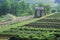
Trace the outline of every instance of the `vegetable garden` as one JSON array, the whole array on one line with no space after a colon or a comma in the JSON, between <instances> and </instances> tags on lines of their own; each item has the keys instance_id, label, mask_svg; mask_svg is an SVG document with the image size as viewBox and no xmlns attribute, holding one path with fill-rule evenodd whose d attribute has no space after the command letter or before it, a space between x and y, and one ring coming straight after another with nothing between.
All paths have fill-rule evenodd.
<instances>
[{"instance_id":1,"label":"vegetable garden","mask_svg":"<svg viewBox=\"0 0 60 40\"><path fill-rule=\"evenodd\" d=\"M53 18L49 19L51 18L46 18L39 20L38 21L39 17L38 19L33 19L35 20L28 21L24 23L25 22L21 22L24 24L16 23L18 24L13 24L9 26L7 27L9 27L8 30L6 30L2 32L0 32L0 34L13 35L18 35L18 37L16 37L16 39L21 40L56 40L57 38L56 34L57 35L60 35L60 19L51 19ZM30 23L31 21L32 23ZM57 12L57 14L58 14L58 13ZM36 20L37 20L37 21L36 22ZM33 21L34 22L32 22L32 21ZM22 27L22 25L23 25L23 26ZM11 27L10 28L10 26L11 26ZM13 26L14 26L14 27L13 28Z\"/></svg>"}]
</instances>

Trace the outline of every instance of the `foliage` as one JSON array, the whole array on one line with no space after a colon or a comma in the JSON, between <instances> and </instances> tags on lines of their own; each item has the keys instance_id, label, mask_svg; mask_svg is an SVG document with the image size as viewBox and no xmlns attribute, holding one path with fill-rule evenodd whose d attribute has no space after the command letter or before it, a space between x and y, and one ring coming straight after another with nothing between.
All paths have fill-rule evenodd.
<instances>
[{"instance_id":1,"label":"foliage","mask_svg":"<svg viewBox=\"0 0 60 40\"><path fill-rule=\"evenodd\" d=\"M50 12L51 7L49 5L45 5L45 12L43 13L49 14Z\"/></svg>"},{"instance_id":2,"label":"foliage","mask_svg":"<svg viewBox=\"0 0 60 40\"><path fill-rule=\"evenodd\" d=\"M10 0L4 0L4 1L0 3L0 16L3 15L4 15L9 13L17 16L21 16L32 15L34 14L35 4L30 5L29 3L25 3L24 1L17 2L19 1L13 0L14 1ZM43 5L42 3L37 6L42 7L46 8L45 9L44 11L45 15L49 13L50 13L50 8L52 8L48 5Z\"/></svg>"},{"instance_id":3,"label":"foliage","mask_svg":"<svg viewBox=\"0 0 60 40\"><path fill-rule=\"evenodd\" d=\"M37 6L42 7L44 7L44 15L45 15L50 13L50 9L51 9L50 5L45 5L41 3Z\"/></svg>"},{"instance_id":4,"label":"foliage","mask_svg":"<svg viewBox=\"0 0 60 40\"><path fill-rule=\"evenodd\" d=\"M24 1L17 2L19 1L13 0L14 1L10 0L5 0L1 3L0 4L0 16L3 15L10 13L11 14L18 16L31 15L32 15L34 11L30 9L33 9L33 7L31 7L29 3L25 3Z\"/></svg>"},{"instance_id":5,"label":"foliage","mask_svg":"<svg viewBox=\"0 0 60 40\"><path fill-rule=\"evenodd\" d=\"M60 11L60 4L58 4L57 8L56 8L59 13Z\"/></svg>"}]
</instances>

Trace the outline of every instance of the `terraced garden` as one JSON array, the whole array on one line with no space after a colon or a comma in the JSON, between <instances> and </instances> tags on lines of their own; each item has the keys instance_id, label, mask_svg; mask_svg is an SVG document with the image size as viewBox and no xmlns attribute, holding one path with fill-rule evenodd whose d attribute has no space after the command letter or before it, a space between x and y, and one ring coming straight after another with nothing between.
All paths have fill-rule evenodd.
<instances>
[{"instance_id":1,"label":"terraced garden","mask_svg":"<svg viewBox=\"0 0 60 40\"><path fill-rule=\"evenodd\" d=\"M13 24L11 27L13 28L11 28L0 33L1 34L14 35L18 35L19 37L19 39L24 40L24 39L29 40L44 40L50 37L51 38L51 37L54 38L55 38L55 34L56 34L60 35L60 19L54 18L56 19L54 19L50 17L49 17L47 18L46 18L36 21L38 19L32 20L35 22L29 21L28 21L25 23L26 25L18 23L17 24ZM57 15L55 14L56 15L52 17L54 17ZM13 27L14 25L16 27ZM56 40L54 39L52 39L52 40ZM56 16L59 17L60 17L60 16ZM57 14L59 14L58 12ZM31 22L33 23L30 23ZM19 24L20 24L20 25L19 26ZM24 26L21 26L22 25ZM53 36L54 37L52 37L52 36ZM50 40L51 40L51 39L50 39Z\"/></svg>"},{"instance_id":2,"label":"terraced garden","mask_svg":"<svg viewBox=\"0 0 60 40\"><path fill-rule=\"evenodd\" d=\"M41 20L36 22L26 25L27 26L37 27L44 28L59 28L60 30L60 21L59 20L49 19L43 19ZM54 21L53 22L53 20L54 20Z\"/></svg>"}]
</instances>

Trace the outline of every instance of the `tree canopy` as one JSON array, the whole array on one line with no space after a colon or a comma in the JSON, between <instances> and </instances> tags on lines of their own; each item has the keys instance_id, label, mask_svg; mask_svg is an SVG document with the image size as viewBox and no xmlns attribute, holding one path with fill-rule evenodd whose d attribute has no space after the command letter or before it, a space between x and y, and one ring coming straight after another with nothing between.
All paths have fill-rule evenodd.
<instances>
[{"instance_id":1,"label":"tree canopy","mask_svg":"<svg viewBox=\"0 0 60 40\"><path fill-rule=\"evenodd\" d=\"M11 14L18 16L31 15L33 14L33 10L30 9L32 8L29 3L25 3L24 1L17 2L19 1L13 0L5 0L1 3L0 4L0 16L3 15L10 13Z\"/></svg>"}]
</instances>

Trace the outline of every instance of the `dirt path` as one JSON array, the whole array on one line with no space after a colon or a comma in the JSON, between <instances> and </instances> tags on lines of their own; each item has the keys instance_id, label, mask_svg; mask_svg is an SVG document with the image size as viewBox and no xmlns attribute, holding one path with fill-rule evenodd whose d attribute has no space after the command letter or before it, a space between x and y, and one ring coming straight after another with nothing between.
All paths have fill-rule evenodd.
<instances>
[{"instance_id":1,"label":"dirt path","mask_svg":"<svg viewBox=\"0 0 60 40\"><path fill-rule=\"evenodd\" d=\"M17 17L13 19L10 21L6 21L0 22L0 26L4 25L8 25L16 23L22 21L31 19L35 16L25 16L23 17Z\"/></svg>"}]
</instances>

